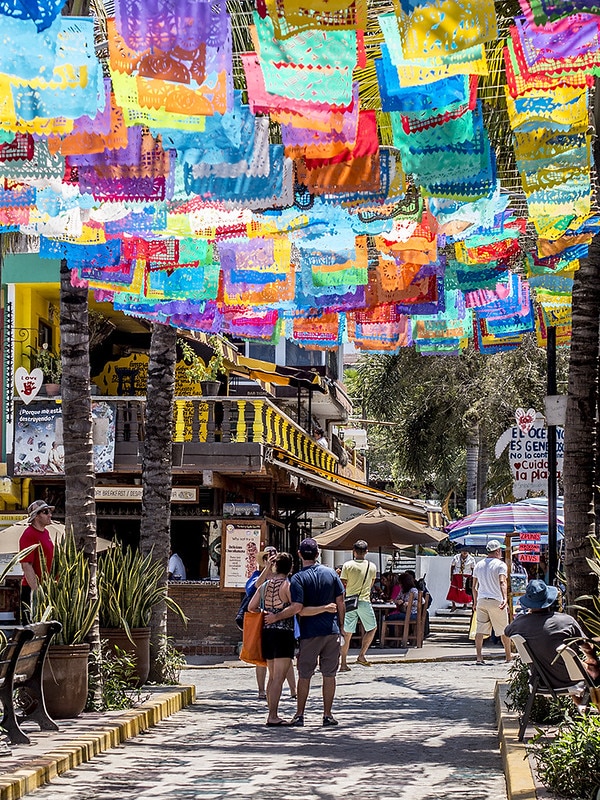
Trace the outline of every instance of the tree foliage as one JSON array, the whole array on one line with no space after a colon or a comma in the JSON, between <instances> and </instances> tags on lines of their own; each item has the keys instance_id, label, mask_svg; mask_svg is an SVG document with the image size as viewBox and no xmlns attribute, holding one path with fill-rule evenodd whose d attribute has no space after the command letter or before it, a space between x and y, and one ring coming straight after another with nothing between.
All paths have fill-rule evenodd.
<instances>
[{"instance_id":1,"label":"tree foliage","mask_svg":"<svg viewBox=\"0 0 600 800\"><path fill-rule=\"evenodd\" d=\"M494 487L494 495L501 494L509 479L506 457L494 464L494 446L501 433L514 424L514 413L519 406L543 411L543 399L546 392L546 352L537 346L533 337L529 337L517 351L484 356L470 348L458 356L423 356L408 347L393 355L368 355L361 357L349 380L350 394L362 398L364 415L372 419L393 422L393 426L372 426L369 430L371 477L392 481L396 489L406 494L430 497L435 494L442 499L454 493L461 497L464 490L467 433L474 424L479 426L481 447L489 456L491 465L487 480L488 488ZM566 352L558 356L559 382L564 380L566 368Z\"/></svg>"}]
</instances>

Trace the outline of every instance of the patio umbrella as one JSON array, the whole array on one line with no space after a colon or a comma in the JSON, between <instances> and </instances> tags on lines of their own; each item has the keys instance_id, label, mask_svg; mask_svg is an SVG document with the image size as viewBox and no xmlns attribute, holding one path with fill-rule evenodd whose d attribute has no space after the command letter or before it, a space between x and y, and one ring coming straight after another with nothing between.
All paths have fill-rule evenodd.
<instances>
[{"instance_id":1,"label":"patio umbrella","mask_svg":"<svg viewBox=\"0 0 600 800\"><path fill-rule=\"evenodd\" d=\"M0 554L11 554L19 552L19 540L28 524L27 518L26 518L0 531ZM63 537L65 533L65 527L62 523L56 522L50 522L46 527L54 544ZM113 546L113 543L109 540L98 537L97 542L97 549L99 553Z\"/></svg>"},{"instance_id":2,"label":"patio umbrella","mask_svg":"<svg viewBox=\"0 0 600 800\"><path fill-rule=\"evenodd\" d=\"M452 541L467 545L485 545L490 539L498 539L502 542L506 535L533 534L541 534L541 544L547 543L548 525L548 514L547 507L523 502L517 502L489 507L469 515L448 525L446 531ZM562 537L564 522L563 517L559 515L557 519L557 527L560 538Z\"/></svg>"},{"instance_id":3,"label":"patio umbrella","mask_svg":"<svg viewBox=\"0 0 600 800\"><path fill-rule=\"evenodd\" d=\"M350 550L357 540L362 539L366 541L370 548L392 548L416 545L430 545L438 542L447 537L444 533L413 521L405 517L386 510L378 506L374 509L331 529L315 538L320 547L335 550Z\"/></svg>"}]
</instances>

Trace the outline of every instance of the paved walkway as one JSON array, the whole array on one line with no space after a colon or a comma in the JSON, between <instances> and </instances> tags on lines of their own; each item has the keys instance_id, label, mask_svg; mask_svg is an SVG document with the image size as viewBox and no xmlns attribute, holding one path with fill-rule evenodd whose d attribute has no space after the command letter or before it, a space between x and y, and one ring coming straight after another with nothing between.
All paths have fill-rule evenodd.
<instances>
[{"instance_id":1,"label":"paved walkway","mask_svg":"<svg viewBox=\"0 0 600 800\"><path fill-rule=\"evenodd\" d=\"M496 661L479 668L473 662L381 663L368 668L358 666L340 676L334 712L341 724L336 728L321 727L320 677L314 679L304 728L265 728L265 703L257 701L253 669L234 663L228 666L188 669L182 675L182 682L195 683L198 689L197 703L159 723L156 727L58 778L29 796L43 800L123 800L178 798L182 800L229 800L244 798L271 800L433 800L506 800L505 781L498 749L493 696L495 681L506 677L507 665ZM284 716L292 716L295 704L286 697L281 706Z\"/></svg>"}]
</instances>

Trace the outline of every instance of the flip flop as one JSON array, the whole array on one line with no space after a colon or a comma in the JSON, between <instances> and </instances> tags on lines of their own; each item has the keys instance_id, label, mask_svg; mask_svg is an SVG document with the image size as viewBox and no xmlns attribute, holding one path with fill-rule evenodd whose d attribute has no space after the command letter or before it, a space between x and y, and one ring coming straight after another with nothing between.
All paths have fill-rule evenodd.
<instances>
[{"instance_id":1,"label":"flip flop","mask_svg":"<svg viewBox=\"0 0 600 800\"><path fill-rule=\"evenodd\" d=\"M286 726L287 724L284 720L280 720L276 722L267 722L265 723L266 727L275 727Z\"/></svg>"}]
</instances>

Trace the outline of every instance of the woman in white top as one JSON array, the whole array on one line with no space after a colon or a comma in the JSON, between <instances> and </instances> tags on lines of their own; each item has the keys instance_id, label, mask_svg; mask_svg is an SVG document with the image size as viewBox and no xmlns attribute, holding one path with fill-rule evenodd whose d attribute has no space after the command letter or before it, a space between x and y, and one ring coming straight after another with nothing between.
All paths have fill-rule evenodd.
<instances>
[{"instance_id":1,"label":"woman in white top","mask_svg":"<svg viewBox=\"0 0 600 800\"><path fill-rule=\"evenodd\" d=\"M457 604L463 607L469 605L472 601L472 577L475 564L475 560L469 552L467 547L455 555L451 563L450 574L450 587L446 599L452 603L450 611L456 611Z\"/></svg>"}]
</instances>

